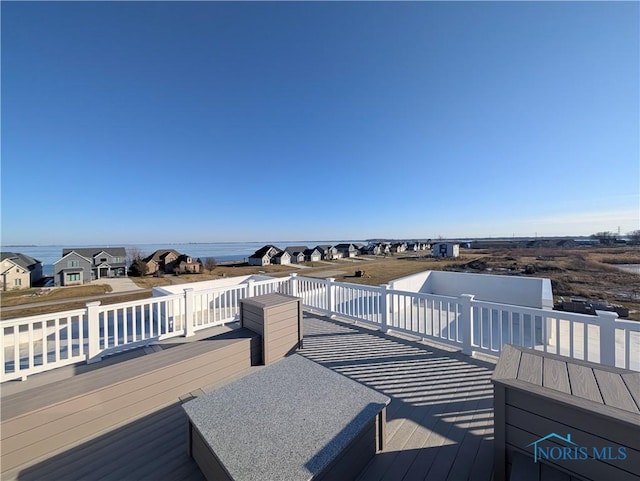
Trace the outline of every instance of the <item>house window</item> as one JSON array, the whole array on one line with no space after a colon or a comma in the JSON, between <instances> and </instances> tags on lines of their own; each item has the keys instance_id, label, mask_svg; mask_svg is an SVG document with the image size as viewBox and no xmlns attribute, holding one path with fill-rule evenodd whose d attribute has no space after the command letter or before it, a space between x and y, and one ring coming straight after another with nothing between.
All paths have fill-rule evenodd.
<instances>
[{"instance_id":1,"label":"house window","mask_svg":"<svg viewBox=\"0 0 640 481\"><path fill-rule=\"evenodd\" d=\"M74 281L80 281L80 274L78 273L70 273L72 274L67 274L67 281L73 282Z\"/></svg>"},{"instance_id":2,"label":"house window","mask_svg":"<svg viewBox=\"0 0 640 481\"><path fill-rule=\"evenodd\" d=\"M79 261L77 260L69 260L67 264L68 264L68 267L78 267L79 263Z\"/></svg>"},{"instance_id":3,"label":"house window","mask_svg":"<svg viewBox=\"0 0 640 481\"><path fill-rule=\"evenodd\" d=\"M14 279L14 286L20 286L22 285L21 280L22 279Z\"/></svg>"},{"instance_id":4,"label":"house window","mask_svg":"<svg viewBox=\"0 0 640 481\"><path fill-rule=\"evenodd\" d=\"M107 258L101 258L100 261L102 263L107 262Z\"/></svg>"}]
</instances>

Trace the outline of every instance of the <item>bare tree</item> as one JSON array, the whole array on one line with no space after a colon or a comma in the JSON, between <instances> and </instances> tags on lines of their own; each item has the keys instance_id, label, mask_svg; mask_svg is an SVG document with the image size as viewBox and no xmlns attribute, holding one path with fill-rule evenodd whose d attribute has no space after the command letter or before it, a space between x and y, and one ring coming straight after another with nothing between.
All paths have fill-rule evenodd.
<instances>
[{"instance_id":1,"label":"bare tree","mask_svg":"<svg viewBox=\"0 0 640 481\"><path fill-rule=\"evenodd\" d=\"M204 268L208 270L210 275L217 266L217 262L215 258L213 257L206 257L204 260L204 265L203 263Z\"/></svg>"},{"instance_id":2,"label":"bare tree","mask_svg":"<svg viewBox=\"0 0 640 481\"><path fill-rule=\"evenodd\" d=\"M635 230L630 232L628 234L631 244L640 244L640 230Z\"/></svg>"},{"instance_id":3,"label":"bare tree","mask_svg":"<svg viewBox=\"0 0 640 481\"><path fill-rule=\"evenodd\" d=\"M131 247L127 249L127 264L132 265L136 260L141 259L145 259L146 255L143 251L136 247Z\"/></svg>"},{"instance_id":4,"label":"bare tree","mask_svg":"<svg viewBox=\"0 0 640 481\"><path fill-rule=\"evenodd\" d=\"M139 248L135 247L127 248L127 262L129 266L129 274L135 276L143 276L147 274L147 268L146 263L142 260L147 256Z\"/></svg>"}]
</instances>

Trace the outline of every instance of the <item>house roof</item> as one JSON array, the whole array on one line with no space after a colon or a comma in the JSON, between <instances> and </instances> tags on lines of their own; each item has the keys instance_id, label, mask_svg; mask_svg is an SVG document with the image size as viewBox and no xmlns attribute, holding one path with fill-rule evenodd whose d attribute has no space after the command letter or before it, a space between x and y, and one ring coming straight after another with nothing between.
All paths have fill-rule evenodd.
<instances>
[{"instance_id":1,"label":"house roof","mask_svg":"<svg viewBox=\"0 0 640 481\"><path fill-rule=\"evenodd\" d=\"M307 248L309 249L305 249L304 254L306 255L310 255L314 253L315 252L320 253L320 251L316 248Z\"/></svg>"},{"instance_id":2,"label":"house roof","mask_svg":"<svg viewBox=\"0 0 640 481\"><path fill-rule=\"evenodd\" d=\"M33 266L42 262L27 255L19 253L7 252L0 253L1 260L9 259L10 260L21 267L28 269Z\"/></svg>"},{"instance_id":3,"label":"house roof","mask_svg":"<svg viewBox=\"0 0 640 481\"><path fill-rule=\"evenodd\" d=\"M143 259L146 263L152 260L156 261L162 260L168 255L171 253L175 254L177 258L181 255L179 252L174 249L160 249L155 251L155 252Z\"/></svg>"},{"instance_id":4,"label":"house roof","mask_svg":"<svg viewBox=\"0 0 640 481\"><path fill-rule=\"evenodd\" d=\"M335 248L340 249L348 249L353 246L354 247L355 247L354 244L348 243L342 243L334 246Z\"/></svg>"},{"instance_id":5,"label":"house roof","mask_svg":"<svg viewBox=\"0 0 640 481\"><path fill-rule=\"evenodd\" d=\"M288 252L284 251L280 251L273 257L278 258L280 258L284 256L284 255L288 255L290 258L290 254Z\"/></svg>"},{"instance_id":6,"label":"house roof","mask_svg":"<svg viewBox=\"0 0 640 481\"><path fill-rule=\"evenodd\" d=\"M287 252L291 255L292 254L296 254L303 253L309 248L306 246L290 246L283 249Z\"/></svg>"},{"instance_id":7,"label":"house roof","mask_svg":"<svg viewBox=\"0 0 640 481\"><path fill-rule=\"evenodd\" d=\"M281 252L281 250L276 247L272 245L266 245L261 248L257 250L254 254L249 257L254 258L261 258L265 256L271 248L275 249L279 252Z\"/></svg>"},{"instance_id":8,"label":"house roof","mask_svg":"<svg viewBox=\"0 0 640 481\"><path fill-rule=\"evenodd\" d=\"M186 254L181 254L176 260L176 262L180 263L182 262L189 263L188 259L191 259L191 263L198 263L196 262L198 261L191 256Z\"/></svg>"},{"instance_id":9,"label":"house roof","mask_svg":"<svg viewBox=\"0 0 640 481\"><path fill-rule=\"evenodd\" d=\"M123 247L92 247L88 248L69 248L63 249L62 258L70 252L74 252L86 258L91 258L100 253L103 252L115 257L126 257L126 249Z\"/></svg>"}]
</instances>

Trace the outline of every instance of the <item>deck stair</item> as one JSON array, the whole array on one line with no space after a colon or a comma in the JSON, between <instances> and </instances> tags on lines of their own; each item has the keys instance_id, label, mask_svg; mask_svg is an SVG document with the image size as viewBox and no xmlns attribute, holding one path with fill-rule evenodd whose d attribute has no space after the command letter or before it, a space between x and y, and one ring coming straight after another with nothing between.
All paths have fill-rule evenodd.
<instances>
[{"instance_id":1,"label":"deck stair","mask_svg":"<svg viewBox=\"0 0 640 481\"><path fill-rule=\"evenodd\" d=\"M109 365L50 384L39 386L2 397L1 429L2 454L1 459L2 473L0 477L4 480L18 478L22 470L37 463L132 422L171 406L248 372L258 363L261 357L260 336L249 329L242 328L209 338L170 347L166 345L161 350L147 349L147 355Z\"/></svg>"}]
</instances>

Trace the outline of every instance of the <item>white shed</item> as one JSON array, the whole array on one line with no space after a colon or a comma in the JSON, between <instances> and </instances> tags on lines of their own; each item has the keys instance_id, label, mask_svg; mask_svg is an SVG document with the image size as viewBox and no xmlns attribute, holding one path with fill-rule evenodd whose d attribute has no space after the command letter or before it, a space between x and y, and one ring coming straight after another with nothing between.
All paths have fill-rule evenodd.
<instances>
[{"instance_id":1,"label":"white shed","mask_svg":"<svg viewBox=\"0 0 640 481\"><path fill-rule=\"evenodd\" d=\"M433 244L432 251L432 255L435 257L459 257L459 244L456 243L444 242Z\"/></svg>"}]
</instances>

